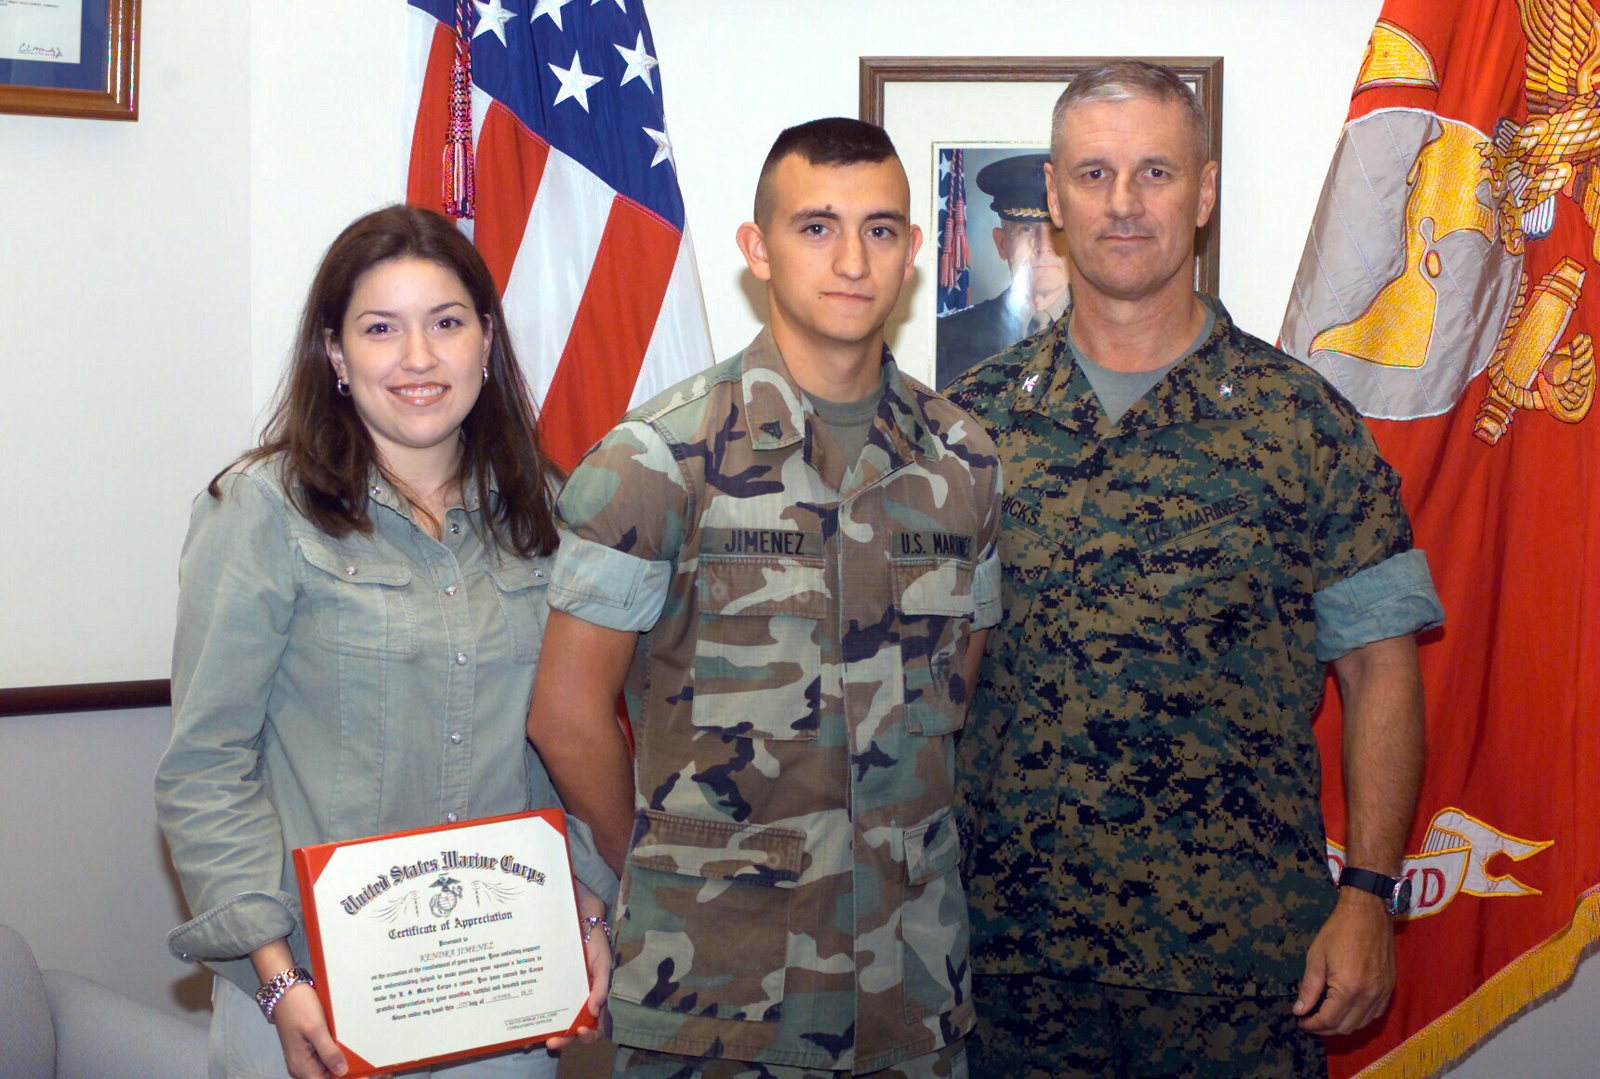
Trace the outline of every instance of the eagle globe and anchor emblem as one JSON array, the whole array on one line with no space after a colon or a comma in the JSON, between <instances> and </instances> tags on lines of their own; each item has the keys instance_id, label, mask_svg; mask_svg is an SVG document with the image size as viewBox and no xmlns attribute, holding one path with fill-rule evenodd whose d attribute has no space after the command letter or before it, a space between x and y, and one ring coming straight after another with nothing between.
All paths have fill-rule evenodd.
<instances>
[{"instance_id":1,"label":"eagle globe and anchor emblem","mask_svg":"<svg viewBox=\"0 0 1600 1079\"><path fill-rule=\"evenodd\" d=\"M428 905L430 913L437 918L443 918L449 915L456 907L463 895L463 888L460 882L446 874L433 881L431 887L438 890L430 897Z\"/></svg>"},{"instance_id":2,"label":"eagle globe and anchor emblem","mask_svg":"<svg viewBox=\"0 0 1600 1079\"><path fill-rule=\"evenodd\" d=\"M1472 379L1487 370L1485 391L1475 416L1474 435L1491 447L1507 435L1517 412L1537 412L1572 425L1586 418L1595 397L1595 355L1591 335L1566 331L1584 296L1586 269L1566 255L1532 284L1525 269L1529 244L1551 235L1562 200L1574 202L1592 231L1592 254L1600 261L1600 23L1593 6L1581 0L1518 0L1527 45L1525 76L1526 123L1501 117L1489 136L1462 122L1418 108L1380 108L1346 124L1285 321L1282 344L1327 377L1368 417L1408 420L1448 412L1460 401ZM1354 93L1388 85L1438 90L1435 60L1417 38L1393 22L1380 19L1370 41Z\"/></svg>"}]
</instances>

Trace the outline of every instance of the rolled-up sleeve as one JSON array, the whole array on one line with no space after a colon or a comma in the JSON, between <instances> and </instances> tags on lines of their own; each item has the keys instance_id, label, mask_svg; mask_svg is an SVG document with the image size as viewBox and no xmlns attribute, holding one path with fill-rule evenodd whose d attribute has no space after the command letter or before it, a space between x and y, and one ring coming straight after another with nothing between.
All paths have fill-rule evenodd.
<instances>
[{"instance_id":1,"label":"rolled-up sleeve","mask_svg":"<svg viewBox=\"0 0 1600 1079\"><path fill-rule=\"evenodd\" d=\"M658 619L665 601L672 571L671 564L647 560L583 538L564 528L550 586L550 606L590 623L625 632L646 632Z\"/></svg>"},{"instance_id":2,"label":"rolled-up sleeve","mask_svg":"<svg viewBox=\"0 0 1600 1079\"><path fill-rule=\"evenodd\" d=\"M168 948L183 961L239 958L262 944L288 935L300 925L299 898L281 890L285 857L280 824L260 777L258 751L271 687L284 649L294 606L295 587L282 504L262 491L257 477L233 475L222 480L224 497L202 494L194 506L180 564L180 587L172 674L173 732L155 776L157 817L194 918L169 933Z\"/></svg>"},{"instance_id":3,"label":"rolled-up sleeve","mask_svg":"<svg viewBox=\"0 0 1600 1079\"><path fill-rule=\"evenodd\" d=\"M1328 662L1375 641L1420 632L1443 624L1445 613L1435 590L1423 551L1412 549L1390 557L1319 590L1313 596L1316 624L1315 652L1319 661Z\"/></svg>"},{"instance_id":4,"label":"rolled-up sleeve","mask_svg":"<svg viewBox=\"0 0 1600 1079\"><path fill-rule=\"evenodd\" d=\"M550 607L591 623L624 632L647 632L659 618L667 598L677 557L692 514L688 489L671 447L648 422L630 421L619 425L593 448L568 479L557 506L562 525L561 544L551 579Z\"/></svg>"}]
</instances>

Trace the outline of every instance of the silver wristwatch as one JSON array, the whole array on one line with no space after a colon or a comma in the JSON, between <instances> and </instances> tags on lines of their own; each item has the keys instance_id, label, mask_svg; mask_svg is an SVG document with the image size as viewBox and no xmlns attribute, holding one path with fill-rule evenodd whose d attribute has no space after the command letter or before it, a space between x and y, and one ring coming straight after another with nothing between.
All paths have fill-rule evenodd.
<instances>
[{"instance_id":1,"label":"silver wristwatch","mask_svg":"<svg viewBox=\"0 0 1600 1079\"><path fill-rule=\"evenodd\" d=\"M314 988L315 982L310 972L302 967L295 967L279 973L256 990L255 999L267 1021L273 1023L273 1011L289 987L302 983Z\"/></svg>"}]
</instances>

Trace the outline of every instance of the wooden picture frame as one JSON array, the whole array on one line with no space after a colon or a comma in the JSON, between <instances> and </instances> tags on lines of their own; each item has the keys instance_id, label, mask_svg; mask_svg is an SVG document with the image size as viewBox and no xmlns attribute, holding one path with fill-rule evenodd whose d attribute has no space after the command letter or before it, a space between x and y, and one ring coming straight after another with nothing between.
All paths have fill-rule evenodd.
<instances>
[{"instance_id":1,"label":"wooden picture frame","mask_svg":"<svg viewBox=\"0 0 1600 1079\"><path fill-rule=\"evenodd\" d=\"M1018 154L1046 150L1050 135L1050 112L1056 97L1077 74L1112 59L1107 57L861 57L859 65L859 118L883 126L895 142L911 183L913 220L928 231L918 260L919 280L905 289L891 323L897 357L912 375L935 385L933 354L937 335L936 296L938 284L940 149L951 147L1013 148ZM1172 68L1194 91L1207 117L1207 157L1221 161L1223 59L1219 57L1143 57ZM1196 239L1196 285L1202 292L1216 294L1219 283L1220 204ZM978 236L967 245L979 253L988 240Z\"/></svg>"},{"instance_id":2,"label":"wooden picture frame","mask_svg":"<svg viewBox=\"0 0 1600 1079\"><path fill-rule=\"evenodd\" d=\"M140 0L66 0L81 5L82 37L78 63L41 62L0 55L0 113L131 121L138 120L137 70L139 50Z\"/></svg>"}]
</instances>

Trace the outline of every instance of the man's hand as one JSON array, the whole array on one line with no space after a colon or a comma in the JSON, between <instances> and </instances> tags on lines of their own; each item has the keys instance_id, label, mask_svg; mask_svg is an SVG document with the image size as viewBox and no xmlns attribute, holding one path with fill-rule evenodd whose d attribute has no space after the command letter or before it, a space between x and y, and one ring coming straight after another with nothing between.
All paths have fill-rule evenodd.
<instances>
[{"instance_id":1,"label":"man's hand","mask_svg":"<svg viewBox=\"0 0 1600 1079\"><path fill-rule=\"evenodd\" d=\"M1357 889L1343 888L1333 914L1319 932L1308 953L1305 972L1293 1010L1302 1029L1321 1036L1353 1033L1379 1018L1387 1006L1396 978L1393 926L1380 898Z\"/></svg>"},{"instance_id":2,"label":"man's hand","mask_svg":"<svg viewBox=\"0 0 1600 1079\"><path fill-rule=\"evenodd\" d=\"M329 1031L319 997L310 986L302 983L290 986L273 1009L273 1021L282 1044L287 1070L294 1079L327 1079L328 1075L341 1076L348 1070L346 1060Z\"/></svg>"},{"instance_id":3,"label":"man's hand","mask_svg":"<svg viewBox=\"0 0 1600 1079\"><path fill-rule=\"evenodd\" d=\"M1407 635L1372 642L1332 661L1344 708L1343 761L1347 822L1346 864L1393 876L1402 872L1404 846L1419 787L1425 747L1422 692L1414 637ZM1376 1020L1387 1006L1396 978L1393 926L1381 898L1358 889L1342 888L1335 911L1321 929L1307 954L1306 969L1293 1010L1303 1030L1320 1035L1349 1034Z\"/></svg>"}]
</instances>

